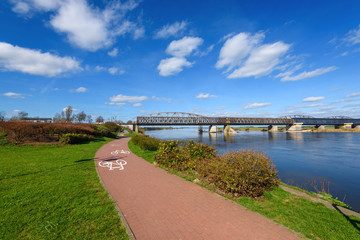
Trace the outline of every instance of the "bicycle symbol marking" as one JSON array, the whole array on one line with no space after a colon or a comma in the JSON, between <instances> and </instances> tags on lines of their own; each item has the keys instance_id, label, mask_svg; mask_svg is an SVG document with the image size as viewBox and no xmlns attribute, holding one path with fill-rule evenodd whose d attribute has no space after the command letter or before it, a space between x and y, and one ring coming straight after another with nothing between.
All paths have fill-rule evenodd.
<instances>
[{"instance_id":1,"label":"bicycle symbol marking","mask_svg":"<svg viewBox=\"0 0 360 240\"><path fill-rule=\"evenodd\" d=\"M128 164L127 163L126 161L122 160L119 159L114 162L103 161L99 162L99 166L101 167L105 167L109 168L109 170L119 169L120 170L124 170L124 165Z\"/></svg>"},{"instance_id":2,"label":"bicycle symbol marking","mask_svg":"<svg viewBox=\"0 0 360 240\"><path fill-rule=\"evenodd\" d=\"M120 150L116 150L111 152L112 155L125 154L130 154L130 152L128 151Z\"/></svg>"}]
</instances>

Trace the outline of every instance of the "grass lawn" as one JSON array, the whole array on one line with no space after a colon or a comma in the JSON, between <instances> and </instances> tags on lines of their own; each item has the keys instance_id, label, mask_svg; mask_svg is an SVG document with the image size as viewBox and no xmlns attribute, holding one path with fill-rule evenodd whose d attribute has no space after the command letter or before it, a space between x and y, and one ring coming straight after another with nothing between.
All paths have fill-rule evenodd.
<instances>
[{"instance_id":1,"label":"grass lawn","mask_svg":"<svg viewBox=\"0 0 360 240\"><path fill-rule=\"evenodd\" d=\"M101 146L113 139L103 138L85 144L71 145L47 145L33 146L29 145L17 146L12 145L0 146L0 210L1 214L0 221L0 239L128 239L127 235L113 203L99 181L94 164L94 155Z\"/></svg>"},{"instance_id":2,"label":"grass lawn","mask_svg":"<svg viewBox=\"0 0 360 240\"><path fill-rule=\"evenodd\" d=\"M313 202L307 199L296 196L278 187L276 187L273 191L265 193L264 199L256 200L251 198L243 197L235 199L230 196L223 194L222 195L227 198L235 201L239 204L244 206L251 210L259 213L281 224L302 234L309 239L319 239L330 240L345 239L350 240L360 239L360 219L352 216L345 216L338 212L327 208L324 204ZM128 146L133 153L153 164L156 151L145 151L136 145L129 141ZM165 169L171 173L177 175L189 181L195 181L196 175L190 171L182 172ZM196 183L209 190L215 191L214 187L201 181Z\"/></svg>"}]
</instances>

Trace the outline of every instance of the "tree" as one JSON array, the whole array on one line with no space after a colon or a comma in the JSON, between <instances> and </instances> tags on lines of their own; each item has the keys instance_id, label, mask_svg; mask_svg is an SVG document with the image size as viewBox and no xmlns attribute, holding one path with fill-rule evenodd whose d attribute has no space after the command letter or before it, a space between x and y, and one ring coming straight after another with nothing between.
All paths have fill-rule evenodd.
<instances>
[{"instance_id":1,"label":"tree","mask_svg":"<svg viewBox=\"0 0 360 240\"><path fill-rule=\"evenodd\" d=\"M73 117L72 114L73 110L71 106L69 106L65 108L65 121L67 122L71 122L73 121Z\"/></svg>"},{"instance_id":2,"label":"tree","mask_svg":"<svg viewBox=\"0 0 360 240\"><path fill-rule=\"evenodd\" d=\"M96 123L103 123L104 122L104 118L101 116L100 116L96 118Z\"/></svg>"},{"instance_id":3,"label":"tree","mask_svg":"<svg viewBox=\"0 0 360 240\"><path fill-rule=\"evenodd\" d=\"M89 124L91 124L93 120L91 115L87 115L86 120Z\"/></svg>"},{"instance_id":4,"label":"tree","mask_svg":"<svg viewBox=\"0 0 360 240\"><path fill-rule=\"evenodd\" d=\"M60 114L58 113L56 113L53 119L53 122L56 123L63 121L62 120L62 118Z\"/></svg>"},{"instance_id":5,"label":"tree","mask_svg":"<svg viewBox=\"0 0 360 240\"><path fill-rule=\"evenodd\" d=\"M85 111L81 111L80 113L76 114L76 118L79 123L83 122L84 121L85 121L87 115L83 112Z\"/></svg>"},{"instance_id":6,"label":"tree","mask_svg":"<svg viewBox=\"0 0 360 240\"><path fill-rule=\"evenodd\" d=\"M134 123L130 120L129 120L125 123L128 124L132 124Z\"/></svg>"},{"instance_id":7,"label":"tree","mask_svg":"<svg viewBox=\"0 0 360 240\"><path fill-rule=\"evenodd\" d=\"M20 111L18 114L18 119L20 120L24 120L27 116L28 118L28 113L24 111Z\"/></svg>"},{"instance_id":8,"label":"tree","mask_svg":"<svg viewBox=\"0 0 360 240\"><path fill-rule=\"evenodd\" d=\"M7 114L3 111L1 111L0 114L0 121L4 121L5 120L5 116Z\"/></svg>"}]
</instances>

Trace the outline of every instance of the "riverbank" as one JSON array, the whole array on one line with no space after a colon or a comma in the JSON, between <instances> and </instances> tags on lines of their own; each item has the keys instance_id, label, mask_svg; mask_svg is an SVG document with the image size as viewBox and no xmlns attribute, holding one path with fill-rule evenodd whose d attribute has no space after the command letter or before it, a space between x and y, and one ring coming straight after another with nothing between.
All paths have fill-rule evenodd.
<instances>
[{"instance_id":1,"label":"riverbank","mask_svg":"<svg viewBox=\"0 0 360 240\"><path fill-rule=\"evenodd\" d=\"M213 191L252 210L260 213L267 217L292 229L303 234L310 239L356 239L358 236L358 230L360 227L360 218L344 215L339 212L327 208L324 204L312 201L308 199L294 195L280 188L276 188L269 192L265 193L263 198L256 200L244 197L234 198L216 190L212 185L197 178L196 172L184 172L165 169L171 173L176 175L201 186L211 191ZM129 141L129 149L136 154L140 155L143 150ZM146 160L153 163L155 154L148 152Z\"/></svg>"}]
</instances>

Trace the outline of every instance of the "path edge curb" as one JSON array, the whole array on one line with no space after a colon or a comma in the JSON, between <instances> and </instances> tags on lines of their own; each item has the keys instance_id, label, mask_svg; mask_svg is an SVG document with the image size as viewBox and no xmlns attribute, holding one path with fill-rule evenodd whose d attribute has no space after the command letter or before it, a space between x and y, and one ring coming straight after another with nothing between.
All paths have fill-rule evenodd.
<instances>
[{"instance_id":1,"label":"path edge curb","mask_svg":"<svg viewBox=\"0 0 360 240\"><path fill-rule=\"evenodd\" d=\"M95 159L96 154L95 152L94 159L94 164L98 178L103 187L108 194L108 196L113 203L117 211L123 226L124 226L125 229L128 236L129 236L129 240L136 240L135 236L132 230L127 221L125 216L116 202L113 197L109 192L107 188L101 178L99 174L99 173ZM114 141L116 140L114 140L110 142L108 144ZM106 145L105 143L102 147Z\"/></svg>"}]
</instances>

